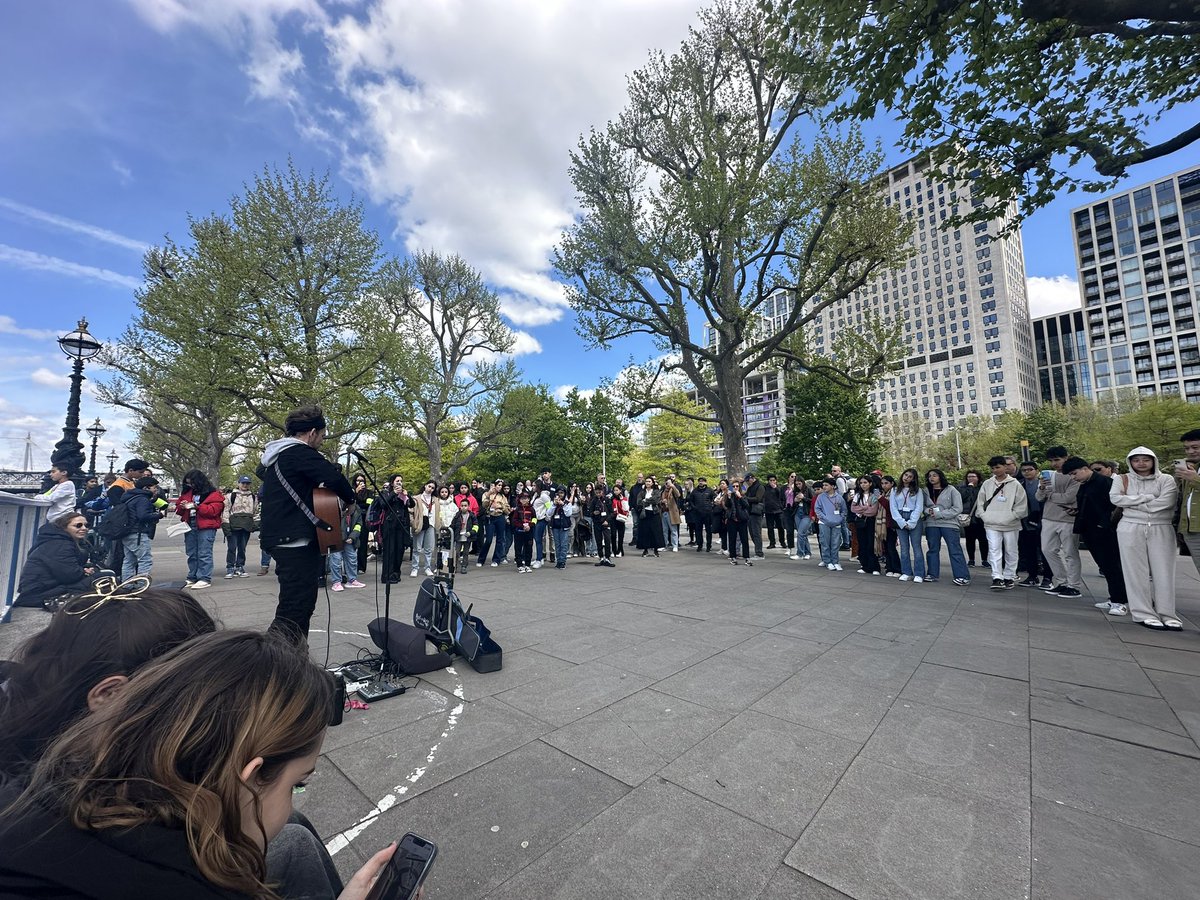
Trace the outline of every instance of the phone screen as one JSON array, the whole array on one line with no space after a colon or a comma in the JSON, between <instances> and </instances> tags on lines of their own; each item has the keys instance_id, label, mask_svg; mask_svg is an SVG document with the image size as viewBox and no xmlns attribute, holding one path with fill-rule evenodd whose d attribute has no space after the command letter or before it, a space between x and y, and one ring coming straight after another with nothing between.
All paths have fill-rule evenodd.
<instances>
[{"instance_id":1,"label":"phone screen","mask_svg":"<svg viewBox=\"0 0 1200 900\"><path fill-rule=\"evenodd\" d=\"M401 839L394 853L368 894L366 900L413 900L432 866L437 853L437 845L410 832Z\"/></svg>"}]
</instances>

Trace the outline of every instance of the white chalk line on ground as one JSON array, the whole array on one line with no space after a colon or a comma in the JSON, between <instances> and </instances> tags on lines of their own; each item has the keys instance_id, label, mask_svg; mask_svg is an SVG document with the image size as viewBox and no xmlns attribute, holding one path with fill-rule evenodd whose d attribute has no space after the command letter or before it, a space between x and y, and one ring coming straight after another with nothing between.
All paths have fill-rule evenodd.
<instances>
[{"instance_id":1,"label":"white chalk line on ground","mask_svg":"<svg viewBox=\"0 0 1200 900\"><path fill-rule=\"evenodd\" d=\"M455 676L456 683L452 694L461 702L450 711L445 728L439 736L438 741L430 749L425 759L425 765L414 768L404 780L378 801L372 810L353 825L339 833L326 843L326 850L332 857L344 849L384 813L391 808L420 781L436 758L438 749L455 728L465 708L464 691L462 684L454 667L450 666L445 670Z\"/></svg>"},{"instance_id":2,"label":"white chalk line on ground","mask_svg":"<svg viewBox=\"0 0 1200 900\"><path fill-rule=\"evenodd\" d=\"M329 633L338 635L351 636L356 636L370 638L370 634L352 631L345 631L335 630ZM310 632L322 633L326 633L325 629L310 628Z\"/></svg>"}]
</instances>

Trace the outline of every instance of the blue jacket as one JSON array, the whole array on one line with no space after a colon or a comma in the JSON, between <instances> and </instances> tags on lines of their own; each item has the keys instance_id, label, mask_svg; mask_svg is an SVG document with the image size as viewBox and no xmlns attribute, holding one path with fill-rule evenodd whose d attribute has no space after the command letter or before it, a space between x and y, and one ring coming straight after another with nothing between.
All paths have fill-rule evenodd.
<instances>
[{"instance_id":1,"label":"blue jacket","mask_svg":"<svg viewBox=\"0 0 1200 900\"><path fill-rule=\"evenodd\" d=\"M925 501L925 492L919 487L912 492L898 488L891 494L890 511L899 529L912 530L918 527L924 517Z\"/></svg>"},{"instance_id":2,"label":"blue jacket","mask_svg":"<svg viewBox=\"0 0 1200 900\"><path fill-rule=\"evenodd\" d=\"M828 525L842 525L846 519L846 504L844 499L836 493L831 496L823 490L816 499L815 509L820 523Z\"/></svg>"}]
</instances>

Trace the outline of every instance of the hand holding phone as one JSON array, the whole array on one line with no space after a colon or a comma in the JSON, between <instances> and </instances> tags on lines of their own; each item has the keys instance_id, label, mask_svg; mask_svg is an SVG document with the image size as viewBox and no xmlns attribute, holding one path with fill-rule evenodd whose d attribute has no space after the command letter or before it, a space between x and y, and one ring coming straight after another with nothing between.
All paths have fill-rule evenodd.
<instances>
[{"instance_id":1,"label":"hand holding phone","mask_svg":"<svg viewBox=\"0 0 1200 900\"><path fill-rule=\"evenodd\" d=\"M383 870L364 900L415 900L425 879L428 874L437 855L437 848L435 844L410 832L404 835Z\"/></svg>"}]
</instances>

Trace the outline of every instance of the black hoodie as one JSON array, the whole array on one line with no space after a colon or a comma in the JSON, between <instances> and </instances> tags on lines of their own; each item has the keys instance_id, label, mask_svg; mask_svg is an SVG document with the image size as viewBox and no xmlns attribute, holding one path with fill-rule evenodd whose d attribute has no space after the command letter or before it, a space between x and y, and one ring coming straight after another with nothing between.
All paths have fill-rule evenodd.
<instances>
[{"instance_id":1,"label":"black hoodie","mask_svg":"<svg viewBox=\"0 0 1200 900\"><path fill-rule=\"evenodd\" d=\"M30 552L22 569L19 584L20 606L41 606L42 601L63 594L89 590L91 583L90 577L84 574L84 567L89 561L89 551L65 531L52 523L46 523L39 528L37 546Z\"/></svg>"}]
</instances>

